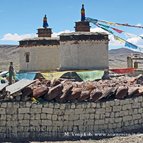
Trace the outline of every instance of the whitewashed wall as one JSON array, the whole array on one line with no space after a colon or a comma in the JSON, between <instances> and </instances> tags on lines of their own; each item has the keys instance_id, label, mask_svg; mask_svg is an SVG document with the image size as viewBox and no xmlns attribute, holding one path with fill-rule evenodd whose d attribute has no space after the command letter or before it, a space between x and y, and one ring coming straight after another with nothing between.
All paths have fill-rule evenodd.
<instances>
[{"instance_id":1,"label":"whitewashed wall","mask_svg":"<svg viewBox=\"0 0 143 143\"><path fill-rule=\"evenodd\" d=\"M57 45L52 46L52 45L50 46L38 46L34 47L36 46L30 47L21 47L20 50L20 70L27 71L38 71L43 70L41 71L52 70L57 70L55 69L59 68L59 46ZM26 63L25 54L27 52L31 53L30 54L30 59L29 63Z\"/></svg>"},{"instance_id":2,"label":"whitewashed wall","mask_svg":"<svg viewBox=\"0 0 143 143\"><path fill-rule=\"evenodd\" d=\"M60 68L63 69L104 69L108 68L108 41L97 41L91 40L93 41L70 41L60 42Z\"/></svg>"}]
</instances>

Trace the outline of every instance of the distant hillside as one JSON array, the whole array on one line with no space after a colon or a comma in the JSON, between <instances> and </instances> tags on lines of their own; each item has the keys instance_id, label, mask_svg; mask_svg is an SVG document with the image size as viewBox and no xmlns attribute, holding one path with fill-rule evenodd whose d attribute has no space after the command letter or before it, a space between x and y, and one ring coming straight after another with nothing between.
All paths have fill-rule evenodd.
<instances>
[{"instance_id":1,"label":"distant hillside","mask_svg":"<svg viewBox=\"0 0 143 143\"><path fill-rule=\"evenodd\" d=\"M12 61L14 64L15 69L18 70L19 70L19 50L17 46L18 45L0 45L0 70L8 70L9 65L9 61L10 62Z\"/></svg>"},{"instance_id":2,"label":"distant hillside","mask_svg":"<svg viewBox=\"0 0 143 143\"><path fill-rule=\"evenodd\" d=\"M17 45L0 45L0 70L8 70L9 65L9 61L10 62L12 61L14 64L15 69L18 70L19 70L19 49ZM127 67L127 56L132 55L130 54L136 53L141 54L143 57L143 54L139 52L135 52L129 49L123 48L119 48L121 49L115 49L109 50L109 64L110 68L123 68Z\"/></svg>"},{"instance_id":3,"label":"distant hillside","mask_svg":"<svg viewBox=\"0 0 143 143\"><path fill-rule=\"evenodd\" d=\"M109 50L109 64L110 68L123 68L127 67L127 56L130 56L132 54L138 54L142 56L143 56L143 53L137 52L130 49L124 48L118 48L120 49L115 49Z\"/></svg>"},{"instance_id":4,"label":"distant hillside","mask_svg":"<svg viewBox=\"0 0 143 143\"><path fill-rule=\"evenodd\" d=\"M113 49L109 50L109 54L130 54L135 53L139 53L141 52L137 52L130 49L125 48L121 48L119 49Z\"/></svg>"},{"instance_id":5,"label":"distant hillside","mask_svg":"<svg viewBox=\"0 0 143 143\"><path fill-rule=\"evenodd\" d=\"M19 46L17 45L0 45L0 48L13 48Z\"/></svg>"}]
</instances>

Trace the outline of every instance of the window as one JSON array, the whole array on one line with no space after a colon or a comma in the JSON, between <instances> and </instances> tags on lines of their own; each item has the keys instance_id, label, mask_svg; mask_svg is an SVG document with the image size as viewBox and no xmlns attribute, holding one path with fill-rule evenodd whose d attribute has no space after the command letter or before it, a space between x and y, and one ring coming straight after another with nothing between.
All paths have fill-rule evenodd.
<instances>
[{"instance_id":1,"label":"window","mask_svg":"<svg viewBox=\"0 0 143 143\"><path fill-rule=\"evenodd\" d=\"M25 61L28 63L30 60L30 54L31 53L27 52L25 54Z\"/></svg>"}]
</instances>

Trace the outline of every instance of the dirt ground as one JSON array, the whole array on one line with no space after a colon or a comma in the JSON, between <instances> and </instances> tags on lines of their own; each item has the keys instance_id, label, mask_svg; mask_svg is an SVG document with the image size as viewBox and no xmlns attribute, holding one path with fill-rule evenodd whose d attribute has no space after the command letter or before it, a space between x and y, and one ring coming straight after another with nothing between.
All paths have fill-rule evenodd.
<instances>
[{"instance_id":1,"label":"dirt ground","mask_svg":"<svg viewBox=\"0 0 143 143\"><path fill-rule=\"evenodd\" d=\"M137 135L132 135L121 137L116 137L97 140L86 140L72 141L60 141L52 142L48 141L42 142L41 143L143 143L143 134L135 134ZM30 142L33 143L39 143L41 142Z\"/></svg>"}]
</instances>

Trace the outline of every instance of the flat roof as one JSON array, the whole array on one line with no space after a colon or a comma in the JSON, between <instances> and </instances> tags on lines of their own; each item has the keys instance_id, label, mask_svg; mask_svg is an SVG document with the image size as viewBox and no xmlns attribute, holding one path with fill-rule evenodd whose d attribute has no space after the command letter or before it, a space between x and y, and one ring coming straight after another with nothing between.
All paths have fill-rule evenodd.
<instances>
[{"instance_id":1,"label":"flat roof","mask_svg":"<svg viewBox=\"0 0 143 143\"><path fill-rule=\"evenodd\" d=\"M72 32L68 33L63 33L58 36L63 36L76 35L109 35L107 33L103 32Z\"/></svg>"},{"instance_id":2,"label":"flat roof","mask_svg":"<svg viewBox=\"0 0 143 143\"><path fill-rule=\"evenodd\" d=\"M33 40L31 41L36 40L59 40L59 37L33 37L35 38L30 38L19 40L22 41L30 41Z\"/></svg>"}]
</instances>

